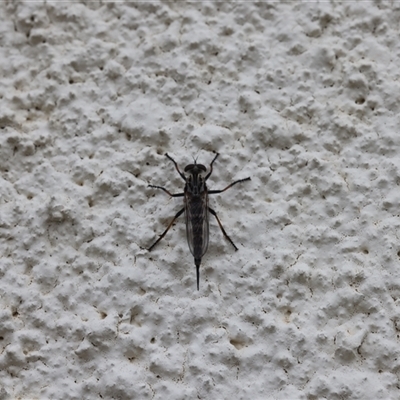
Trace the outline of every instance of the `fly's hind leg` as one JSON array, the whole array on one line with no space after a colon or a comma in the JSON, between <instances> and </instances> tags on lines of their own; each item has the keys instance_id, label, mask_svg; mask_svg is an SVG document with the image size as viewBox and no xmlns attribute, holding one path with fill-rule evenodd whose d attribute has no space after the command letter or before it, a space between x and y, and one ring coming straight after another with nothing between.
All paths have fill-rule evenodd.
<instances>
[{"instance_id":1,"label":"fly's hind leg","mask_svg":"<svg viewBox=\"0 0 400 400\"><path fill-rule=\"evenodd\" d=\"M237 252L238 249L224 229L220 220L215 211L209 207L209 209L208 207L210 213L215 216L216 219L223 234L228 240L232 245Z\"/></svg>"},{"instance_id":2,"label":"fly's hind leg","mask_svg":"<svg viewBox=\"0 0 400 400\"><path fill-rule=\"evenodd\" d=\"M148 249L148 251L151 251L158 242L164 237L175 221L184 211L184 208L182 208L174 217L172 221L170 223L166 229L160 236Z\"/></svg>"}]
</instances>

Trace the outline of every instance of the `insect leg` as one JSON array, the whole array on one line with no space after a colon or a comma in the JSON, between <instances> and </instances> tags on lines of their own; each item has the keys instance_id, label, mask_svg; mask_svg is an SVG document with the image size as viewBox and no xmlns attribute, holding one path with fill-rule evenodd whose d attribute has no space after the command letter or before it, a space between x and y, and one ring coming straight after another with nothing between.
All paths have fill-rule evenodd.
<instances>
[{"instance_id":1,"label":"insect leg","mask_svg":"<svg viewBox=\"0 0 400 400\"><path fill-rule=\"evenodd\" d=\"M148 251L151 251L158 242L164 237L175 221L184 211L184 208L182 208L174 217L172 221L170 223L166 229L160 236L148 249Z\"/></svg>"},{"instance_id":2,"label":"insect leg","mask_svg":"<svg viewBox=\"0 0 400 400\"><path fill-rule=\"evenodd\" d=\"M238 180L232 183L225 188L221 190L210 190L209 189L208 194L215 194L223 192L235 185L235 184L250 180L252 179L249 177L247 178Z\"/></svg>"},{"instance_id":3,"label":"insect leg","mask_svg":"<svg viewBox=\"0 0 400 400\"><path fill-rule=\"evenodd\" d=\"M178 165L175 160L166 153L165 156L173 162L176 168L176 169L185 182L186 182L186 178L184 174L180 171Z\"/></svg>"},{"instance_id":4,"label":"insect leg","mask_svg":"<svg viewBox=\"0 0 400 400\"><path fill-rule=\"evenodd\" d=\"M174 197L183 197L184 195L184 193L172 194L166 189L164 187L152 185L148 185L148 187L150 187L160 189L167 193L169 196Z\"/></svg>"},{"instance_id":5,"label":"insect leg","mask_svg":"<svg viewBox=\"0 0 400 400\"><path fill-rule=\"evenodd\" d=\"M212 215L214 215L224 236L226 237L235 249L237 251L238 249L233 242L224 229L219 218L218 217L215 211L209 207L208 208L209 210Z\"/></svg>"},{"instance_id":6,"label":"insect leg","mask_svg":"<svg viewBox=\"0 0 400 400\"><path fill-rule=\"evenodd\" d=\"M213 169L213 164L216 159L219 155L219 153L216 153L216 154L213 160L211 161L210 166L210 172L205 176L204 180L207 181L207 179L211 176Z\"/></svg>"}]
</instances>

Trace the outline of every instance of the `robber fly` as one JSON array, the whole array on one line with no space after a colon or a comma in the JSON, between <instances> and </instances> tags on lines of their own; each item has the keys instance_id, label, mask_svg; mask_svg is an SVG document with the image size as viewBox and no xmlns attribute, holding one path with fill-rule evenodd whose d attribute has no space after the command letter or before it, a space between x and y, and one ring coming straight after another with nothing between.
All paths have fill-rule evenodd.
<instances>
[{"instance_id":1,"label":"robber fly","mask_svg":"<svg viewBox=\"0 0 400 400\"><path fill-rule=\"evenodd\" d=\"M235 181L222 190L207 190L206 182L211 175L213 170L213 164L219 155L217 152L210 165L210 170L204 178L202 174L206 172L206 166L196 163L187 165L183 171L190 175L185 176L180 170L175 160L167 154L164 155L173 162L177 171L185 182L184 193L172 194L163 187L151 185L148 186L162 190L172 197L184 197L184 208L178 211L166 229L159 237L148 249L150 252L155 246L166 234L178 217L184 212L186 217L186 231L188 244L191 252L194 257L194 262L196 267L197 283L197 288L199 291L199 282L200 274L199 270L202 258L208 249L209 239L209 213L214 215L223 234L237 251L238 249L225 231L215 211L208 206L208 194L215 194L223 192L238 183L250 180L250 177Z\"/></svg>"}]
</instances>

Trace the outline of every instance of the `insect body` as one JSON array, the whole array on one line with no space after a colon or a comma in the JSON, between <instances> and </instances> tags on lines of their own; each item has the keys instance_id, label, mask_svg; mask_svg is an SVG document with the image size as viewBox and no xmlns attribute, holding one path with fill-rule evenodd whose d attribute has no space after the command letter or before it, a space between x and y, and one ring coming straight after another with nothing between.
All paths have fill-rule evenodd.
<instances>
[{"instance_id":1,"label":"insect body","mask_svg":"<svg viewBox=\"0 0 400 400\"><path fill-rule=\"evenodd\" d=\"M172 197L184 197L184 207L175 216L166 229L148 250L151 251L154 247L165 235L179 216L184 212L186 217L186 229L188 244L191 252L194 257L194 262L196 267L197 283L197 288L199 291L199 282L200 274L199 270L202 258L208 249L209 237L209 213L214 215L223 234L237 251L238 249L225 231L215 211L208 206L208 194L215 194L223 192L238 183L250 180L250 177L235 181L222 190L208 190L206 184L207 179L211 176L213 169L213 164L219 154L217 153L210 165L210 170L204 178L202 174L206 172L206 166L196 163L187 165L183 171L189 174L186 176L181 172L175 160L167 154L165 156L173 162L177 171L185 182L184 193L172 194L163 187L151 185L148 186L162 190Z\"/></svg>"}]
</instances>

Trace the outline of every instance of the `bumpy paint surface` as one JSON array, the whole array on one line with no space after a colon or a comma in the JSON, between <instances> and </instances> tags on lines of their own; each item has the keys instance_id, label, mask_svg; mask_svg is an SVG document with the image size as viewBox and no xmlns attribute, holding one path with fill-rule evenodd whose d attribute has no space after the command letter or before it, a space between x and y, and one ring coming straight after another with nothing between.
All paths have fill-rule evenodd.
<instances>
[{"instance_id":1,"label":"bumpy paint surface","mask_svg":"<svg viewBox=\"0 0 400 400\"><path fill-rule=\"evenodd\" d=\"M0 399L306 399L399 399L400 344L400 46L398 26L400 3L386 1L300 4L296 2L279 4L151 2L110 3L94 2L0 2L0 61ZM183 165L198 161L207 164L215 151L221 153L208 186L217 190L234 180L250 176L252 182L209 199L239 250L235 253L211 218L209 250L202 261L201 291L194 290L195 267L186 243L183 216L152 254L145 250L182 204L146 187L150 183L163 185L176 194L183 185L173 168L165 168L166 151Z\"/></svg>"}]
</instances>

